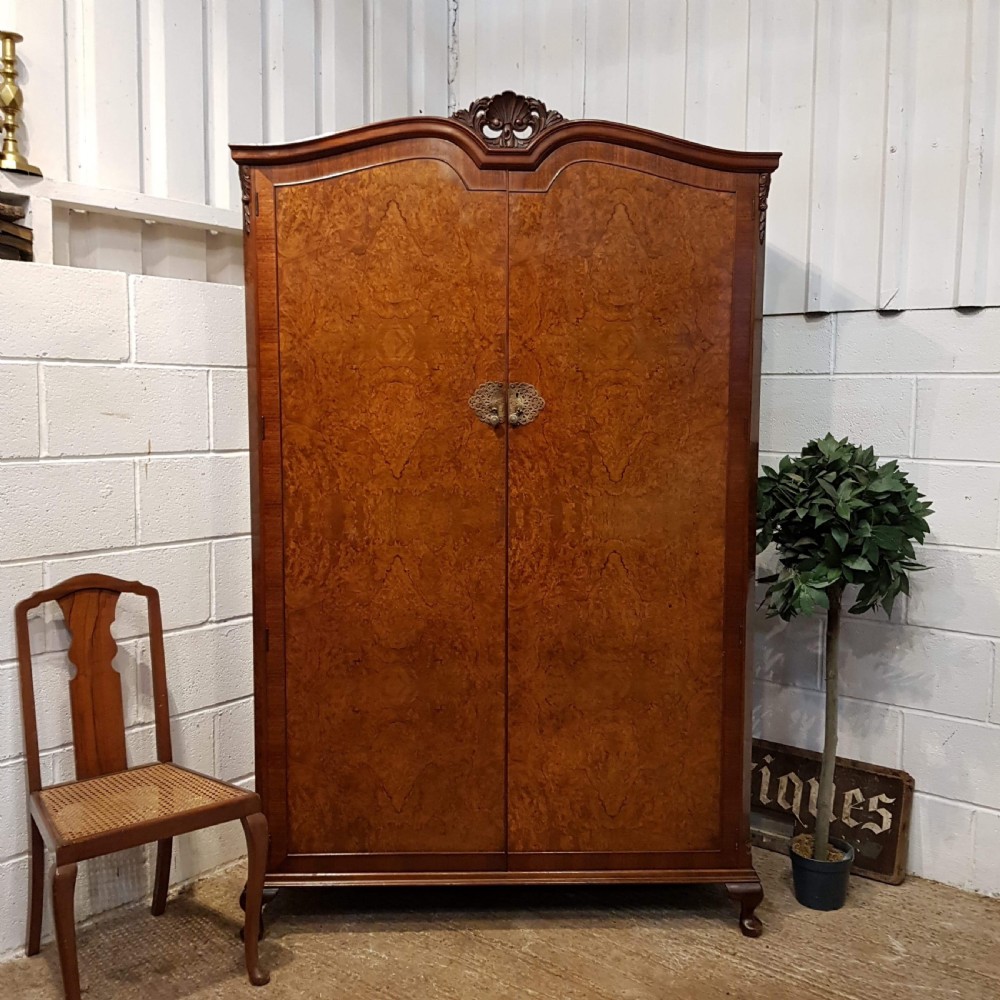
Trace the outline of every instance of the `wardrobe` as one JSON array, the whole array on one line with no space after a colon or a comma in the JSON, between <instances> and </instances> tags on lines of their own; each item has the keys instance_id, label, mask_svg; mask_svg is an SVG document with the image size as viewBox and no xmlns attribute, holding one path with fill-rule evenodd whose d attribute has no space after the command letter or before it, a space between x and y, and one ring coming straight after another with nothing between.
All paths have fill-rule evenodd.
<instances>
[{"instance_id":1,"label":"wardrobe","mask_svg":"<svg viewBox=\"0 0 1000 1000\"><path fill-rule=\"evenodd\" d=\"M779 153L728 152L609 122L569 121L537 100L507 92L475 102L450 118L412 117L280 146L233 146L243 193L251 445L256 775L271 831L267 885L548 882L720 882L740 904L742 930L757 935L760 888L749 854L749 602L753 569L761 308L767 193Z\"/></svg>"}]
</instances>

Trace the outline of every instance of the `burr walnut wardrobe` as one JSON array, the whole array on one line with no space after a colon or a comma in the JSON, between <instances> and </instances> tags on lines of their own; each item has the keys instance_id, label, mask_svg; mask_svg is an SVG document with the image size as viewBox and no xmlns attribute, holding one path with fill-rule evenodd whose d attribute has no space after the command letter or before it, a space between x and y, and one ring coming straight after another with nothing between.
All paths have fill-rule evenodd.
<instances>
[{"instance_id":1,"label":"burr walnut wardrobe","mask_svg":"<svg viewBox=\"0 0 1000 1000\"><path fill-rule=\"evenodd\" d=\"M779 154L717 150L611 122L567 121L536 100L505 92L446 119L413 117L277 147L234 147L243 190L250 396L257 786L271 829L267 885L572 882L721 882L740 903L743 932L760 933L753 911L762 896L748 847L749 728L747 612L752 570L763 245L767 190Z\"/></svg>"}]
</instances>

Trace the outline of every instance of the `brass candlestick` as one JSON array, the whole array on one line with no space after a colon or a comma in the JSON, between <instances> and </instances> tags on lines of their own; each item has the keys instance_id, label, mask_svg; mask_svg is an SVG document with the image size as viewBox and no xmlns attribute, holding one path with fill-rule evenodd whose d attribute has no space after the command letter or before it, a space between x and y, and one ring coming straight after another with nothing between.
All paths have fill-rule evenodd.
<instances>
[{"instance_id":1,"label":"brass candlestick","mask_svg":"<svg viewBox=\"0 0 1000 1000\"><path fill-rule=\"evenodd\" d=\"M0 147L0 169L27 174L41 176L41 170L30 164L19 151L17 136L18 120L23 101L23 94L17 82L17 72L15 62L15 44L23 40L21 35L13 32L0 32L0 114L2 118L3 141Z\"/></svg>"}]
</instances>

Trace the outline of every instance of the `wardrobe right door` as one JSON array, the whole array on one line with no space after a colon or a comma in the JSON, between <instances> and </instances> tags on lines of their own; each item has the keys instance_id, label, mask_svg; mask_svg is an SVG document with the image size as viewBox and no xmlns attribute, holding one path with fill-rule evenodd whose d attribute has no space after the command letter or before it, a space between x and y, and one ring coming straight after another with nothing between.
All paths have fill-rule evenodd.
<instances>
[{"instance_id":1,"label":"wardrobe right door","mask_svg":"<svg viewBox=\"0 0 1000 1000\"><path fill-rule=\"evenodd\" d=\"M737 822L722 803L724 774L737 774L743 749L743 719L726 726L727 671L742 671L742 622L731 620L734 602L727 593L727 456L731 432L731 335L738 198L728 175L597 142L580 142L555 151L536 172L510 175L509 379L533 387L545 405L530 410L509 432L508 727L508 865L515 870L714 868L734 849ZM737 557L744 582L747 549L744 529ZM735 514L747 521L745 495ZM745 450L746 419L736 434ZM726 630L739 648L727 649Z\"/></svg>"}]
</instances>

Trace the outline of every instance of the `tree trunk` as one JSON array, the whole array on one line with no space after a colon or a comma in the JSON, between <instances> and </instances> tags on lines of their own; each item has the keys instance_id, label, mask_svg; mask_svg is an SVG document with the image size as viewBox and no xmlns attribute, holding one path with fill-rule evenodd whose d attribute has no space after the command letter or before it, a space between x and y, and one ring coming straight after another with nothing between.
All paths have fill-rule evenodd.
<instances>
[{"instance_id":1,"label":"tree trunk","mask_svg":"<svg viewBox=\"0 0 1000 1000\"><path fill-rule=\"evenodd\" d=\"M826 702L825 707L825 734L820 778L813 859L827 861L829 843L829 829L833 813L834 779L837 751L838 723L838 655L841 609L841 587L833 586L828 589L829 605L825 643Z\"/></svg>"}]
</instances>

